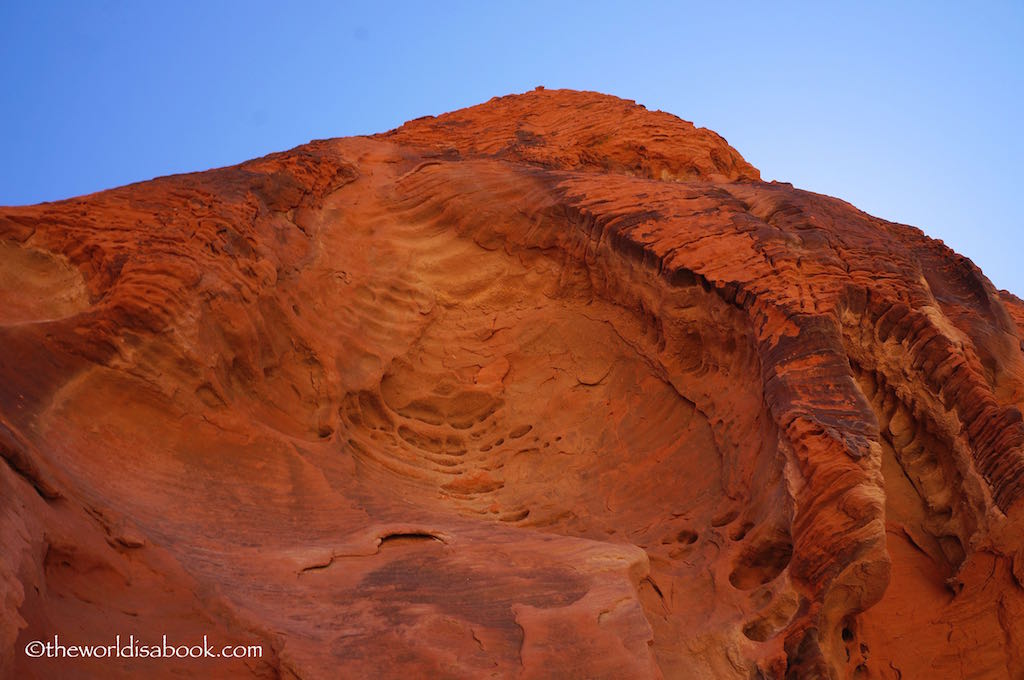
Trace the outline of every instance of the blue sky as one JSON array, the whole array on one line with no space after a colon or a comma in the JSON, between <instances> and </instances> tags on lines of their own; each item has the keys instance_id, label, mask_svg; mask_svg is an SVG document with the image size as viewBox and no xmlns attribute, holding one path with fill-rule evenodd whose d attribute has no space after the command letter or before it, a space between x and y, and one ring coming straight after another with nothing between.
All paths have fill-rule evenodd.
<instances>
[{"instance_id":1,"label":"blue sky","mask_svg":"<svg viewBox=\"0 0 1024 680\"><path fill-rule=\"evenodd\" d=\"M407 2L323 3L241 2L3 2L0 18L0 205L57 199L163 175L227 165L314 139L384 131L414 117L451 110L540 85L596 90L635 100L718 131L768 178L842 198L875 215L920 227L973 259L997 285L1024 296L1024 224L1019 206L1024 168L1024 2L939 3L797 3Z\"/></svg>"}]
</instances>

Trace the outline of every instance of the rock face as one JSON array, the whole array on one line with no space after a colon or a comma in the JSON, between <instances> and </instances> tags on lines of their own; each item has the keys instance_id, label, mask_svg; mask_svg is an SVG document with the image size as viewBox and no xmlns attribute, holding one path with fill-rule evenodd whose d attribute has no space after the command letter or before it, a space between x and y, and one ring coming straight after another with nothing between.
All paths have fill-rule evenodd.
<instances>
[{"instance_id":1,"label":"rock face","mask_svg":"<svg viewBox=\"0 0 1024 680\"><path fill-rule=\"evenodd\" d=\"M159 179L68 201L0 210L0 628L4 677L205 677L1024 678L1024 302L994 288L972 263L913 228L876 219L839 200L768 182L718 135L661 112L595 93L540 90L406 125L385 135L321 141L229 168ZM264 645L261 660L27 659L24 645L56 634L67 644L105 644L115 636Z\"/></svg>"}]
</instances>

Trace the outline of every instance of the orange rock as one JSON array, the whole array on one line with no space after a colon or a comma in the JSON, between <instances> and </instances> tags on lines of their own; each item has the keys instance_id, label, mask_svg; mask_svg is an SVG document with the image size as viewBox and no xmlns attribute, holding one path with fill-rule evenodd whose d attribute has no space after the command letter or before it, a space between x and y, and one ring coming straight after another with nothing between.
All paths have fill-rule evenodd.
<instances>
[{"instance_id":1,"label":"orange rock","mask_svg":"<svg viewBox=\"0 0 1024 680\"><path fill-rule=\"evenodd\" d=\"M992 286L972 263L913 228L871 217L838 200L767 182L720 137L669 115L596 93L540 90L409 123L383 135L322 141L229 168L165 178L61 202L0 210L0 558L2 676L417 677L915 678L1024 676L1024 302ZM69 643L105 644L116 635L263 645L260 660L29 660L24 645L56 634Z\"/></svg>"}]
</instances>

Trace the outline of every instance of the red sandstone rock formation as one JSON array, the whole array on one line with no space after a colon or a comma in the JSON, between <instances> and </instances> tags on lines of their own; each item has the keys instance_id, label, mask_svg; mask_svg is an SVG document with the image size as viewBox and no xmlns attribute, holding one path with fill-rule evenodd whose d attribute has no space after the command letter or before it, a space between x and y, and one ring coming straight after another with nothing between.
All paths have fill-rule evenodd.
<instances>
[{"instance_id":1,"label":"red sandstone rock formation","mask_svg":"<svg viewBox=\"0 0 1024 680\"><path fill-rule=\"evenodd\" d=\"M972 263L913 228L870 217L842 201L767 182L715 133L619 99L591 93L537 90L366 137L321 141L229 168L166 178L65 201L0 211L0 566L2 673L9 677L207 677L1024 678L1024 302L994 288ZM24 645L57 633L68 643L101 644L121 635L264 645L263 659L242 661L32 660Z\"/></svg>"}]
</instances>

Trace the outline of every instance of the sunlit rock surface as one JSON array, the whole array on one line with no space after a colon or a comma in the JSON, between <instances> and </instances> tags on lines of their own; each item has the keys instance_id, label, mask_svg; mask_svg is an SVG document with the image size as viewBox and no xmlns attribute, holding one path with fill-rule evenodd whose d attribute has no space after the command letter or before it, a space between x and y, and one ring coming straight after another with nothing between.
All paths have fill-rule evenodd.
<instances>
[{"instance_id":1,"label":"sunlit rock surface","mask_svg":"<svg viewBox=\"0 0 1024 680\"><path fill-rule=\"evenodd\" d=\"M595 93L536 90L366 137L320 141L230 168L165 178L56 203L0 210L0 630L3 677L203 677L842 678L1024 678L1024 303L994 288L971 262L913 228L872 217L839 200L768 182L719 136L668 114ZM56 634L69 642L103 644L117 634L264 645L262 660L46 662L25 658L24 645Z\"/></svg>"}]
</instances>

